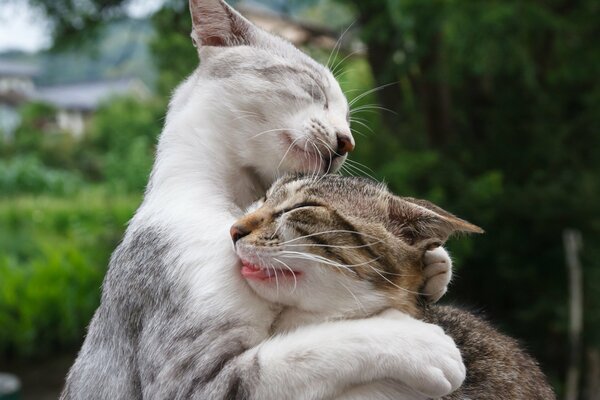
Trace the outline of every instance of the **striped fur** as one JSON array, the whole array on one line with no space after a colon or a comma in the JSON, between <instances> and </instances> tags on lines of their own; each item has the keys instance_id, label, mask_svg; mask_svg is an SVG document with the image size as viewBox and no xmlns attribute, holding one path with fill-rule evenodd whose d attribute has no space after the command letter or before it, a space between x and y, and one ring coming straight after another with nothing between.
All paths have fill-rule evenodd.
<instances>
[{"instance_id":1,"label":"striped fur","mask_svg":"<svg viewBox=\"0 0 600 400\"><path fill-rule=\"evenodd\" d=\"M553 399L554 395L535 361L524 352L515 341L501 334L484 321L460 309L426 305L420 293L425 283L424 265L427 251L442 244L455 232L483 232L479 228L423 200L393 196L383 185L365 179L324 176L281 180L272 187L260 206L234 224L236 231L245 234L235 243L238 256L252 264L272 269L278 279L249 279L250 286L263 298L285 307L273 328L273 332L292 331L302 326L328 320L366 318L393 309L442 327L456 342L464 358L467 369L467 379L462 387L444 399L531 400ZM349 390L343 397L347 399L362 398L398 398L397 383L381 382Z\"/></svg>"}]
</instances>

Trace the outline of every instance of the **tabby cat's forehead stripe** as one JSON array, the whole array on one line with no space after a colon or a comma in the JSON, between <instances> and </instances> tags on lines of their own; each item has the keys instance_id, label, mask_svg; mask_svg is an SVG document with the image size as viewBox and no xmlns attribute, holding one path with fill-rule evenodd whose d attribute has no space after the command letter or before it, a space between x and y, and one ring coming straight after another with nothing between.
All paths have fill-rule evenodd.
<instances>
[{"instance_id":1,"label":"tabby cat's forehead stripe","mask_svg":"<svg viewBox=\"0 0 600 400\"><path fill-rule=\"evenodd\" d=\"M339 251L334 247L330 247L330 243L326 240L321 238L317 235L311 234L311 232L302 228L298 226L294 226L294 228L300 235L305 236L307 241L312 242L322 247L318 248L329 257L333 261L339 261L343 265L349 265L353 264L346 259L343 251ZM350 272L342 268L338 269L341 272Z\"/></svg>"}]
</instances>

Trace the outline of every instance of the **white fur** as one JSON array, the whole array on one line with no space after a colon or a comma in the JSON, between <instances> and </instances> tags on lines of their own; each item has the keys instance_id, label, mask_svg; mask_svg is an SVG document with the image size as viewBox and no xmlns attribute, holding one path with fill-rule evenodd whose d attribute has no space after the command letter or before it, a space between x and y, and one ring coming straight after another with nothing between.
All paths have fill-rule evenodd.
<instances>
[{"instance_id":1,"label":"white fur","mask_svg":"<svg viewBox=\"0 0 600 400\"><path fill-rule=\"evenodd\" d=\"M195 295L188 307L195 312L199 321L210 313L225 320L236 319L248 325L248 343L258 345L245 355L249 360L258 353L261 368L260 399L301 398L312 399L335 396L354 385L387 378L398 381L428 396L441 396L458 387L464 378L464 369L457 347L439 328L409 318L393 319L381 317L365 320L333 322L299 329L287 335L265 340L276 313L268 302L256 296L239 274L239 263L233 251L227 229L250 203L260 197L278 175L292 171L324 171L319 163L300 153L286 153L290 146L276 129L285 128L302 146L306 146L307 122L314 117L326 125L329 133L339 130L349 131L345 119L347 104L332 74L287 43L261 33L258 37L268 41L257 47L243 46L228 48L199 48L203 63L174 93L158 147L157 155L145 199L130 225L156 223L176 232L177 262L169 271ZM274 96L269 96L270 87L246 74L225 79L212 79L208 71L234 55L236 60L292 64L304 63L320 69L327 78L329 110L320 106L294 103L284 104ZM312 357L306 362L291 363L286 357L311 350ZM331 146L335 145L335 135L328 140ZM272 82L273 89L282 83Z\"/></svg>"},{"instance_id":2,"label":"white fur","mask_svg":"<svg viewBox=\"0 0 600 400\"><path fill-rule=\"evenodd\" d=\"M259 365L265 376L261 384L258 398L324 399L339 396L343 388L383 379L391 379L402 382L406 387L397 384L396 398L405 399L411 398L440 397L456 389L464 379L465 369L454 350L454 343L439 327L421 322L392 309L384 315L365 320L343 321L302 327L286 335L276 336L257 347ZM364 399L374 398L369 394ZM285 386L279 385L284 380Z\"/></svg>"},{"instance_id":3,"label":"white fur","mask_svg":"<svg viewBox=\"0 0 600 400\"><path fill-rule=\"evenodd\" d=\"M424 274L426 279L426 283L423 290L426 294L430 302L437 302L447 291L448 286L452 278L452 261L450 256L446 249L441 246L430 251L426 252L424 261L425 263Z\"/></svg>"}]
</instances>

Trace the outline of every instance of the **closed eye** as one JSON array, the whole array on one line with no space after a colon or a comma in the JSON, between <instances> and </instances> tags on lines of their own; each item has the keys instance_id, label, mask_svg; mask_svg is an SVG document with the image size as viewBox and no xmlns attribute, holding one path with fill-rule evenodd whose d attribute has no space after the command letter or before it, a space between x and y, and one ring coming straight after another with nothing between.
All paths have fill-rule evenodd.
<instances>
[{"instance_id":1,"label":"closed eye","mask_svg":"<svg viewBox=\"0 0 600 400\"><path fill-rule=\"evenodd\" d=\"M292 206L278 211L273 214L273 217L278 217L288 212L299 209L303 208L318 207L325 207L321 204L316 202L301 202L303 203L298 203Z\"/></svg>"},{"instance_id":2,"label":"closed eye","mask_svg":"<svg viewBox=\"0 0 600 400\"><path fill-rule=\"evenodd\" d=\"M308 83L303 83L302 88L309 96L313 101L319 103L324 102L326 106L328 102L327 98L324 88L315 81Z\"/></svg>"}]
</instances>

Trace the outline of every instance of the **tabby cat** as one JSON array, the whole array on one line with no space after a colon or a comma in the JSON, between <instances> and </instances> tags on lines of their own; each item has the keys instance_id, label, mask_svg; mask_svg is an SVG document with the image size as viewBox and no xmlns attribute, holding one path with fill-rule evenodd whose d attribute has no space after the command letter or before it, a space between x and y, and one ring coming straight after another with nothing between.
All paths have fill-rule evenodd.
<instances>
[{"instance_id":1,"label":"tabby cat","mask_svg":"<svg viewBox=\"0 0 600 400\"><path fill-rule=\"evenodd\" d=\"M399 319L420 319L440 326L455 340L463 356L468 376L461 388L444 398L505 400L516 399L553 399L554 395L535 361L521 350L515 340L501 334L484 321L469 313L453 307L429 306L422 302L419 290L424 283L423 269L426 251L441 245L455 232L483 232L479 228L426 201L394 196L383 185L364 179L329 175L318 179L298 177L282 178L274 184L259 207L234 224L230 232L241 261L240 273L258 295L281 307L281 313L272 328L273 333L292 332L300 326L315 325L324 321L363 318L375 315L395 316ZM356 387L342 396L348 399L398 398L390 388L391 383L378 382L370 385ZM303 358L317 357L317 349L307 349Z\"/></svg>"}]
</instances>

